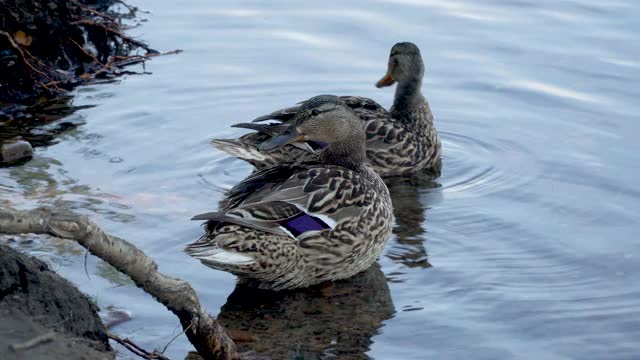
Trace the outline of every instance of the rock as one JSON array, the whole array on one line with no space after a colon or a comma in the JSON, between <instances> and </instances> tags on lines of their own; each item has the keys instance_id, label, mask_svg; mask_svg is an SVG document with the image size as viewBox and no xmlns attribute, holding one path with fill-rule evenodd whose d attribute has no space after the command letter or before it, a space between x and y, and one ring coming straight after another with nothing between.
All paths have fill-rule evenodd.
<instances>
[{"instance_id":1,"label":"rock","mask_svg":"<svg viewBox=\"0 0 640 360\"><path fill-rule=\"evenodd\" d=\"M18 162L18 161L32 157L33 153L33 149L30 143L20 139L0 144L0 162L8 164Z\"/></svg>"},{"instance_id":2,"label":"rock","mask_svg":"<svg viewBox=\"0 0 640 360\"><path fill-rule=\"evenodd\" d=\"M97 314L97 307L72 284L49 269L45 263L37 259L20 253L5 245L0 245L0 320L0 359L68 359L72 360L89 359L115 359L115 354L109 344L106 330ZM19 351L12 350L11 346L21 345L51 332L55 332L53 338Z\"/></svg>"}]
</instances>

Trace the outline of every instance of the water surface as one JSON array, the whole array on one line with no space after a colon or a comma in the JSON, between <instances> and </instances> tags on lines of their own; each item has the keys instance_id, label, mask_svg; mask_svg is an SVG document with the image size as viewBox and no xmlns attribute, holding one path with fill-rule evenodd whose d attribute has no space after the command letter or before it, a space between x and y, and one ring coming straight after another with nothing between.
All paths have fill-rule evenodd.
<instances>
[{"instance_id":1,"label":"water surface","mask_svg":"<svg viewBox=\"0 0 640 360\"><path fill-rule=\"evenodd\" d=\"M177 6L171 1L135 2L151 12L146 23L132 31L160 50L185 49L183 54L156 58L145 66L153 75L129 76L120 83L79 88L75 93L77 106L94 105L58 120L81 126L68 128L58 144L37 148L35 159L21 168L0 169L0 202L22 208L49 205L70 207L89 216L109 232L128 239L156 259L162 272L189 280L211 313L260 338L242 344L243 348L289 358L462 359L632 359L640 356L639 214L640 192L637 188L640 160L638 149L640 81L640 4L633 1L467 1L395 0L345 3L331 0L326 2L186 1ZM393 236L376 269L332 288L270 297L235 288L234 276L206 268L180 251L203 232L198 223L188 221L193 214L214 210L223 192L250 172L250 166L212 149L210 138L237 136L243 132L228 126L321 93L363 95L390 106L392 89L376 89L372 84L384 74L389 49L395 42L409 40L420 46L427 68L423 90L431 104L444 145L443 176L434 182L408 182L393 185L397 220ZM38 239L18 246L49 260L57 271L80 286L104 308L110 306L131 310L134 319L113 329L115 333L132 338L146 348L161 348L180 330L176 317L92 256L88 258L86 279L83 251L73 246ZM179 360L192 348L182 336L169 347L166 355Z\"/></svg>"}]
</instances>

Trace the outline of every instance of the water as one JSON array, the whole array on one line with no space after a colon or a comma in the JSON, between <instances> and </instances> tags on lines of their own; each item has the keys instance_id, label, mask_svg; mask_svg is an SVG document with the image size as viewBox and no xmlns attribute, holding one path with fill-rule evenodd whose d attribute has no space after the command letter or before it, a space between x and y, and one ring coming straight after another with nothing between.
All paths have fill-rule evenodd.
<instances>
[{"instance_id":1,"label":"water","mask_svg":"<svg viewBox=\"0 0 640 360\"><path fill-rule=\"evenodd\" d=\"M36 158L22 168L0 169L0 202L23 208L46 204L71 207L91 217L111 233L129 239L158 261L161 271L190 281L211 313L258 338L241 346L288 358L320 359L369 357L377 359L501 359L524 358L561 359L631 359L640 356L639 226L640 194L637 186L640 158L637 145L640 81L639 4L633 1L437 1L399 0L372 2L229 2L139 2L150 13L142 26L131 31L161 50L184 49L183 54L156 58L145 67L153 75L125 77L121 83L77 89L75 105L95 105L59 120L82 125L66 132L59 144L37 149ZM390 46L405 39L419 44L428 67L423 90L431 104L444 145L443 175L434 183L394 184L397 224L378 269L331 289L271 297L234 291L234 276L205 268L180 250L203 231L189 216L214 209L223 191L250 172L250 166L211 149L210 138L238 136L242 131L227 126L322 93L355 94L370 97L389 107L393 90L374 88L373 83L383 75ZM19 246L49 260L57 271L74 282L104 308L110 305L132 311L134 320L114 328L115 333L133 338L146 348L161 348L180 330L176 317L93 257L88 258L89 281L84 272L84 255L78 248L45 240ZM171 358L181 359L192 346L182 336L167 349Z\"/></svg>"}]
</instances>

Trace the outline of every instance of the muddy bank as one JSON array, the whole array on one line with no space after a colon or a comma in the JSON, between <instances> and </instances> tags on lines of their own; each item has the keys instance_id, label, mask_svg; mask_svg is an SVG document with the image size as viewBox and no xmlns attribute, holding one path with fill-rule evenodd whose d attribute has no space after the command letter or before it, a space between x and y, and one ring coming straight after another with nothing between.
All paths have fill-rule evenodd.
<instances>
[{"instance_id":1,"label":"muddy bank","mask_svg":"<svg viewBox=\"0 0 640 360\"><path fill-rule=\"evenodd\" d=\"M73 285L50 270L46 264L39 260L20 253L5 245L0 245L0 319L0 359L114 359L115 355L109 344L106 330L97 314L97 306L93 303ZM46 339L29 348L29 341L39 338Z\"/></svg>"}]
</instances>

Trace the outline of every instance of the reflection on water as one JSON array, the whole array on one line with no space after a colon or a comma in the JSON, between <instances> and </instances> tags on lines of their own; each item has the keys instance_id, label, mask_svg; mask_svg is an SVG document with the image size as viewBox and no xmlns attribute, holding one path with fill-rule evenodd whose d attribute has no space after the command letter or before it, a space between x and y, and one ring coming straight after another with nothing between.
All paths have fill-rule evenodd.
<instances>
[{"instance_id":1,"label":"reflection on water","mask_svg":"<svg viewBox=\"0 0 640 360\"><path fill-rule=\"evenodd\" d=\"M391 318L395 312L386 278L377 263L368 270L349 279L301 290L281 292L257 291L255 289L238 286L229 297L218 315L218 321L237 339L240 352L252 351L276 359L368 359L367 353L372 342L372 337L378 334L384 320Z\"/></svg>"},{"instance_id":2,"label":"reflection on water","mask_svg":"<svg viewBox=\"0 0 640 360\"><path fill-rule=\"evenodd\" d=\"M74 210L83 213L88 213L100 214L111 220L119 222L131 222L134 218L126 211L130 208L116 197L93 189L89 186L80 184L77 180L70 176L61 162L52 158L37 156L32 160L22 166L7 168L7 177L0 175L0 180L4 180L4 186L0 186L0 199L8 205L16 207L50 206L60 209Z\"/></svg>"},{"instance_id":3,"label":"reflection on water","mask_svg":"<svg viewBox=\"0 0 640 360\"><path fill-rule=\"evenodd\" d=\"M80 110L93 107L92 105L76 106L72 105L73 96L65 96L56 99L43 101L28 108L18 105L10 111L11 115L0 113L0 143L6 140L19 136L28 141L35 147L52 145L60 135L83 124L82 118L73 119L69 116ZM65 121L56 121L65 118ZM46 126L51 123L52 125Z\"/></svg>"},{"instance_id":4,"label":"reflection on water","mask_svg":"<svg viewBox=\"0 0 640 360\"><path fill-rule=\"evenodd\" d=\"M430 205L424 202L424 194L430 190L440 187L439 183L428 176L417 176L412 178L393 178L385 180L391 195L394 210L395 224L393 231L396 240L391 242L384 256L394 261L402 264L409 268L427 268L431 266L425 246L426 238L426 214Z\"/></svg>"}]
</instances>

